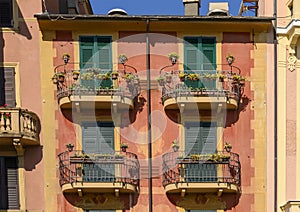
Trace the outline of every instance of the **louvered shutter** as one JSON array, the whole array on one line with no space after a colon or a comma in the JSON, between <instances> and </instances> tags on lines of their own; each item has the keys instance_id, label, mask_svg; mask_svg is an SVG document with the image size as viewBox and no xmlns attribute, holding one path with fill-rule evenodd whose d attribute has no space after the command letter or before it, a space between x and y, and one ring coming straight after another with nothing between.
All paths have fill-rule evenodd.
<instances>
[{"instance_id":1,"label":"louvered shutter","mask_svg":"<svg viewBox=\"0 0 300 212\"><path fill-rule=\"evenodd\" d=\"M216 152L216 124L208 122L186 122L185 125L185 149L187 155L192 154L210 154ZM202 182L213 181L217 180L215 176L217 176L217 169L216 165L212 164L186 164L185 172L186 182Z\"/></svg>"},{"instance_id":2,"label":"louvered shutter","mask_svg":"<svg viewBox=\"0 0 300 212\"><path fill-rule=\"evenodd\" d=\"M80 67L84 69L94 67L94 61L93 57L94 53L94 38L92 37L80 37Z\"/></svg>"},{"instance_id":3,"label":"louvered shutter","mask_svg":"<svg viewBox=\"0 0 300 212\"><path fill-rule=\"evenodd\" d=\"M184 60L184 69L187 70L199 70L199 59L198 38L191 37L187 37L185 38L184 39Z\"/></svg>"},{"instance_id":4,"label":"louvered shutter","mask_svg":"<svg viewBox=\"0 0 300 212\"><path fill-rule=\"evenodd\" d=\"M15 157L0 157L0 187L1 191L0 196L0 209L19 209L19 199L18 178L18 173L17 158Z\"/></svg>"},{"instance_id":5,"label":"louvered shutter","mask_svg":"<svg viewBox=\"0 0 300 212\"><path fill-rule=\"evenodd\" d=\"M105 153L110 154L114 152L114 126L112 122L98 122L99 132L99 136L98 134L100 144L99 146L99 150L101 153Z\"/></svg>"},{"instance_id":6,"label":"louvered shutter","mask_svg":"<svg viewBox=\"0 0 300 212\"><path fill-rule=\"evenodd\" d=\"M217 130L215 122L201 122L200 127L200 133L201 137L200 138L201 147L201 152L210 154L216 152L216 140L217 140L216 136Z\"/></svg>"},{"instance_id":7,"label":"louvered shutter","mask_svg":"<svg viewBox=\"0 0 300 212\"><path fill-rule=\"evenodd\" d=\"M82 141L83 151L86 153L97 153L101 152L99 150L98 131L98 127L97 124L92 122L87 122L89 123L83 123L82 128Z\"/></svg>"},{"instance_id":8,"label":"louvered shutter","mask_svg":"<svg viewBox=\"0 0 300 212\"><path fill-rule=\"evenodd\" d=\"M106 154L114 154L114 126L112 122L87 122L82 124L82 137L83 135L82 142L83 142L82 146L85 153ZM115 169L114 164L84 164L84 181L96 182L100 181L101 182L113 182L115 179Z\"/></svg>"},{"instance_id":9,"label":"louvered shutter","mask_svg":"<svg viewBox=\"0 0 300 212\"><path fill-rule=\"evenodd\" d=\"M10 158L6 158L6 162L7 178L7 184L8 202L8 208L11 209L19 209L19 204L18 185L18 173L17 162L17 158L13 157L8 157Z\"/></svg>"},{"instance_id":10,"label":"louvered shutter","mask_svg":"<svg viewBox=\"0 0 300 212\"><path fill-rule=\"evenodd\" d=\"M96 53L98 62L98 68L101 68L99 69L110 71L112 67L112 56L111 41L111 37L97 37L96 49Z\"/></svg>"},{"instance_id":11,"label":"louvered shutter","mask_svg":"<svg viewBox=\"0 0 300 212\"><path fill-rule=\"evenodd\" d=\"M10 107L14 107L16 106L15 91L15 73L14 68L10 67L1 67L0 70L0 104L1 106L5 104L6 104Z\"/></svg>"},{"instance_id":12,"label":"louvered shutter","mask_svg":"<svg viewBox=\"0 0 300 212\"><path fill-rule=\"evenodd\" d=\"M200 150L200 123L194 122L189 122L185 124L185 151L187 155L190 154L201 153L199 152Z\"/></svg>"},{"instance_id":13,"label":"louvered shutter","mask_svg":"<svg viewBox=\"0 0 300 212\"><path fill-rule=\"evenodd\" d=\"M13 9L12 0L1 0L0 3L0 27L12 27L13 25Z\"/></svg>"}]
</instances>

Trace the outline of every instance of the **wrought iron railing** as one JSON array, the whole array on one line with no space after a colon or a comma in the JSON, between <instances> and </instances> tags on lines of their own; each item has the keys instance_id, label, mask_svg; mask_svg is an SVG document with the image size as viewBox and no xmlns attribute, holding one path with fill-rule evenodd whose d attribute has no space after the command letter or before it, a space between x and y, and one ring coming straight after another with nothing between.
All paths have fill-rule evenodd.
<instances>
[{"instance_id":1,"label":"wrought iron railing","mask_svg":"<svg viewBox=\"0 0 300 212\"><path fill-rule=\"evenodd\" d=\"M117 76L114 76L115 71L102 71L91 69L82 69L80 70L66 70L62 72L55 73L53 77L53 83L57 85L57 97L58 99L72 95L97 96L106 96L104 95L113 96L111 95L125 97L133 99L140 92L140 88L139 79L137 75L128 73L118 72Z\"/></svg>"},{"instance_id":2,"label":"wrought iron railing","mask_svg":"<svg viewBox=\"0 0 300 212\"><path fill-rule=\"evenodd\" d=\"M182 72L178 71L164 74L165 75L160 76L161 81L159 82L162 87L162 100L163 102L169 98L183 97L195 97L208 96L215 97L224 96L228 98L234 98L238 100L242 95L244 91L245 79L241 76L231 71L221 71L211 70L206 70L202 71L198 70L192 70L194 71L189 71L183 75L183 70ZM180 78L180 74L184 76L183 78Z\"/></svg>"},{"instance_id":3,"label":"wrought iron railing","mask_svg":"<svg viewBox=\"0 0 300 212\"><path fill-rule=\"evenodd\" d=\"M169 184L184 182L192 182L205 183L209 182L226 183L234 184L240 186L240 165L239 158L238 154L230 152L219 152L212 154L186 154L183 152L170 152L165 154L164 154L162 158L163 184L165 186Z\"/></svg>"},{"instance_id":4,"label":"wrought iron railing","mask_svg":"<svg viewBox=\"0 0 300 212\"><path fill-rule=\"evenodd\" d=\"M139 184L140 173L139 175L140 167L139 162L137 157L135 154L128 152L116 152L112 154L86 154L82 151L67 151L58 155L59 161L60 185L77 182L108 182L117 183L115 182L128 183L136 186L140 185Z\"/></svg>"},{"instance_id":5,"label":"wrought iron railing","mask_svg":"<svg viewBox=\"0 0 300 212\"><path fill-rule=\"evenodd\" d=\"M0 108L0 136L4 136L9 137L9 136L16 137L21 137L26 136L26 137L34 140L39 141L40 125L40 121L37 115L34 113L30 111L18 108Z\"/></svg>"}]
</instances>

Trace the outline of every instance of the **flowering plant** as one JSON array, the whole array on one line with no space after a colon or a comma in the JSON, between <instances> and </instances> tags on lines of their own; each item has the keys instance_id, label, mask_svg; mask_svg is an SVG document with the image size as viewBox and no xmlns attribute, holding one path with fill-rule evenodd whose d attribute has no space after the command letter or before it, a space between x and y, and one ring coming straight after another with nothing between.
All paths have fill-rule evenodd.
<instances>
[{"instance_id":1,"label":"flowering plant","mask_svg":"<svg viewBox=\"0 0 300 212\"><path fill-rule=\"evenodd\" d=\"M9 112L0 112L0 120L1 120L2 116L4 120L11 119L11 113ZM6 108L7 106L7 104L2 105L4 106L0 106L0 108Z\"/></svg>"}]
</instances>

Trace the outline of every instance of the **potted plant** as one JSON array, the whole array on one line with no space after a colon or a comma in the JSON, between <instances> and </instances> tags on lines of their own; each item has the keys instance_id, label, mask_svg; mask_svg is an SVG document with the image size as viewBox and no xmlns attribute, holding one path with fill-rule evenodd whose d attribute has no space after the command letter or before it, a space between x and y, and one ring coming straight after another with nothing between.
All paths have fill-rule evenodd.
<instances>
[{"instance_id":1,"label":"potted plant","mask_svg":"<svg viewBox=\"0 0 300 212\"><path fill-rule=\"evenodd\" d=\"M72 71L73 78L74 80L78 80L78 79L80 72L81 71L75 70Z\"/></svg>"},{"instance_id":2,"label":"potted plant","mask_svg":"<svg viewBox=\"0 0 300 212\"><path fill-rule=\"evenodd\" d=\"M240 86L245 86L246 77L242 76L240 76L239 83Z\"/></svg>"},{"instance_id":3,"label":"potted plant","mask_svg":"<svg viewBox=\"0 0 300 212\"><path fill-rule=\"evenodd\" d=\"M182 80L182 82L185 81L186 74L182 72L181 71L178 75L178 76L181 82Z\"/></svg>"},{"instance_id":4,"label":"potted plant","mask_svg":"<svg viewBox=\"0 0 300 212\"><path fill-rule=\"evenodd\" d=\"M64 83L65 78L65 74L63 73L57 73L58 81L62 83L63 81Z\"/></svg>"},{"instance_id":5,"label":"potted plant","mask_svg":"<svg viewBox=\"0 0 300 212\"><path fill-rule=\"evenodd\" d=\"M165 74L165 80L167 83L171 83L172 81L172 75L170 73L166 73L168 74Z\"/></svg>"},{"instance_id":6,"label":"potted plant","mask_svg":"<svg viewBox=\"0 0 300 212\"><path fill-rule=\"evenodd\" d=\"M125 76L126 81L129 82L133 80L134 79L134 75L131 73L126 73Z\"/></svg>"},{"instance_id":7,"label":"potted plant","mask_svg":"<svg viewBox=\"0 0 300 212\"><path fill-rule=\"evenodd\" d=\"M224 82L224 79L226 79L226 75L222 74L223 73L218 73L217 76L220 82Z\"/></svg>"},{"instance_id":8,"label":"potted plant","mask_svg":"<svg viewBox=\"0 0 300 212\"><path fill-rule=\"evenodd\" d=\"M103 74L102 72L101 74L97 74L97 79L102 80L109 80L110 78L110 77L109 73Z\"/></svg>"},{"instance_id":9,"label":"potted plant","mask_svg":"<svg viewBox=\"0 0 300 212\"><path fill-rule=\"evenodd\" d=\"M68 53L64 53L62 57L63 60L66 65L68 63L70 59L70 55Z\"/></svg>"},{"instance_id":10,"label":"potted plant","mask_svg":"<svg viewBox=\"0 0 300 212\"><path fill-rule=\"evenodd\" d=\"M173 65L176 64L177 61L179 57L177 53L173 52L169 54L168 55L169 59Z\"/></svg>"},{"instance_id":11,"label":"potted plant","mask_svg":"<svg viewBox=\"0 0 300 212\"><path fill-rule=\"evenodd\" d=\"M231 66L234 61L235 61L235 57L229 53L228 53L226 57L226 60L229 66Z\"/></svg>"},{"instance_id":12,"label":"potted plant","mask_svg":"<svg viewBox=\"0 0 300 212\"><path fill-rule=\"evenodd\" d=\"M226 142L224 146L224 148L226 152L230 152L232 148L232 145L231 144Z\"/></svg>"},{"instance_id":13,"label":"potted plant","mask_svg":"<svg viewBox=\"0 0 300 212\"><path fill-rule=\"evenodd\" d=\"M111 74L113 80L116 80L118 77L118 72L117 71L113 71Z\"/></svg>"},{"instance_id":14,"label":"potted plant","mask_svg":"<svg viewBox=\"0 0 300 212\"><path fill-rule=\"evenodd\" d=\"M66 149L67 148L69 152L72 152L74 147L74 144L70 143L66 145Z\"/></svg>"},{"instance_id":15,"label":"potted plant","mask_svg":"<svg viewBox=\"0 0 300 212\"><path fill-rule=\"evenodd\" d=\"M177 140L175 139L172 143L172 148L174 152L177 152L179 150L179 146Z\"/></svg>"},{"instance_id":16,"label":"potted plant","mask_svg":"<svg viewBox=\"0 0 300 212\"><path fill-rule=\"evenodd\" d=\"M51 79L53 83L53 84L57 84L58 82L58 78L57 74L54 74L52 78Z\"/></svg>"},{"instance_id":17,"label":"potted plant","mask_svg":"<svg viewBox=\"0 0 300 212\"><path fill-rule=\"evenodd\" d=\"M155 80L160 84L158 85L163 86L164 85L165 77L161 76L160 76Z\"/></svg>"},{"instance_id":18,"label":"potted plant","mask_svg":"<svg viewBox=\"0 0 300 212\"><path fill-rule=\"evenodd\" d=\"M122 152L126 152L127 148L128 148L128 144L126 143L122 143L121 142L120 147L122 151Z\"/></svg>"},{"instance_id":19,"label":"potted plant","mask_svg":"<svg viewBox=\"0 0 300 212\"><path fill-rule=\"evenodd\" d=\"M93 80L94 78L94 73L90 72L86 72L88 73L82 73L81 75L81 79L84 80Z\"/></svg>"},{"instance_id":20,"label":"potted plant","mask_svg":"<svg viewBox=\"0 0 300 212\"><path fill-rule=\"evenodd\" d=\"M125 64L126 61L128 61L128 59L126 55L124 54L120 54L118 58L120 63L123 64Z\"/></svg>"},{"instance_id":21,"label":"potted plant","mask_svg":"<svg viewBox=\"0 0 300 212\"><path fill-rule=\"evenodd\" d=\"M191 74L188 74L187 78L190 80L195 81L199 81L200 80L200 76L199 75L194 73L189 73Z\"/></svg>"},{"instance_id":22,"label":"potted plant","mask_svg":"<svg viewBox=\"0 0 300 212\"><path fill-rule=\"evenodd\" d=\"M133 84L135 85L139 85L140 81L138 76L136 75L134 75L133 80Z\"/></svg>"},{"instance_id":23,"label":"potted plant","mask_svg":"<svg viewBox=\"0 0 300 212\"><path fill-rule=\"evenodd\" d=\"M214 74L205 73L204 76L207 80L216 80L217 76L218 75Z\"/></svg>"}]
</instances>

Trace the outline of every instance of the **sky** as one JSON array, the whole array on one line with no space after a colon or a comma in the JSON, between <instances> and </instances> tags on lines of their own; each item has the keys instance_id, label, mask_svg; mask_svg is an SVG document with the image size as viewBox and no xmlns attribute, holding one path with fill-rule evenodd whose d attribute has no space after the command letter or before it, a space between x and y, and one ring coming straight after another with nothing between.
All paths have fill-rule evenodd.
<instances>
[{"instance_id":1,"label":"sky","mask_svg":"<svg viewBox=\"0 0 300 212\"><path fill-rule=\"evenodd\" d=\"M184 9L183 5L182 0L90 0L95 15L96 14L107 14L108 11L114 8L119 8L123 9L127 11L128 15L184 15ZM242 0L201 0L200 15L206 15L208 11L208 2L229 2L229 11L231 15L235 16L238 14L241 3Z\"/></svg>"}]
</instances>

